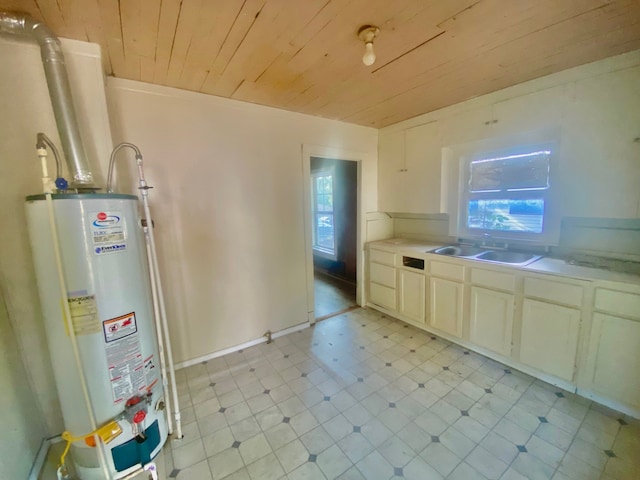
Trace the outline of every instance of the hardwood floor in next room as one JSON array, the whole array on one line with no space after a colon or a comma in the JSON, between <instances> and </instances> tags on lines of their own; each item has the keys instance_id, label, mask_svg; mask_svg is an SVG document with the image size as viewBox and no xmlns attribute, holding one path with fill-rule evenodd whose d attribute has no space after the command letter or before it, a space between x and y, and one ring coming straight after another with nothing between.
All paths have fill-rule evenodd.
<instances>
[{"instance_id":1,"label":"hardwood floor in next room","mask_svg":"<svg viewBox=\"0 0 640 480\"><path fill-rule=\"evenodd\" d=\"M357 306L356 299L356 285L349 282L317 271L314 274L315 317L316 321L324 319L346 311Z\"/></svg>"}]
</instances>

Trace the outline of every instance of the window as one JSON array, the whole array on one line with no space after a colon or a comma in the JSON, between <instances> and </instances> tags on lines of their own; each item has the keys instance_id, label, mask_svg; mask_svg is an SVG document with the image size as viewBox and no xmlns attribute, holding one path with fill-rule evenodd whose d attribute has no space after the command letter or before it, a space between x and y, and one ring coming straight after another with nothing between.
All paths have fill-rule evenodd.
<instances>
[{"instance_id":1,"label":"window","mask_svg":"<svg viewBox=\"0 0 640 480\"><path fill-rule=\"evenodd\" d=\"M334 176L333 169L312 173L312 198L313 220L313 248L315 252L325 257L335 260L337 250L335 234L334 199Z\"/></svg>"},{"instance_id":2,"label":"window","mask_svg":"<svg viewBox=\"0 0 640 480\"><path fill-rule=\"evenodd\" d=\"M550 148L531 148L513 153L475 155L466 165L465 187L462 192L461 217L463 223L463 233L471 236L488 234L504 239L516 239L543 242L548 235L547 223L549 207L551 180L551 159L552 153Z\"/></svg>"}]
</instances>

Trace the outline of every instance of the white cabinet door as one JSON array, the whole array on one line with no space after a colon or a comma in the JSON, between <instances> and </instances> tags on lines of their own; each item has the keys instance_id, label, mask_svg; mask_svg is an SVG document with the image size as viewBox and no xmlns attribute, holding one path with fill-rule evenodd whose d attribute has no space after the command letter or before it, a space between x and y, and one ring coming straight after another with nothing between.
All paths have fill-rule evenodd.
<instances>
[{"instance_id":1,"label":"white cabinet door","mask_svg":"<svg viewBox=\"0 0 640 480\"><path fill-rule=\"evenodd\" d=\"M390 212L423 213L441 213L443 206L441 195L442 167L440 142L437 121L400 130L387 132L382 131L379 136L378 161L378 188L379 210Z\"/></svg>"},{"instance_id":2,"label":"white cabinet door","mask_svg":"<svg viewBox=\"0 0 640 480\"><path fill-rule=\"evenodd\" d=\"M503 100L490 105L481 106L458 113L441 121L441 137L443 147L497 137L518 135L525 141L529 132L560 125L566 108L566 99L565 86L563 85Z\"/></svg>"},{"instance_id":3,"label":"white cabinet door","mask_svg":"<svg viewBox=\"0 0 640 480\"><path fill-rule=\"evenodd\" d=\"M443 203L441 199L442 187L442 156L437 121L425 124L416 126L405 130L405 150L406 166L404 186L407 190L403 194L408 195L407 210L402 211L417 213L443 213Z\"/></svg>"},{"instance_id":4,"label":"white cabinet door","mask_svg":"<svg viewBox=\"0 0 640 480\"><path fill-rule=\"evenodd\" d=\"M462 337L463 305L463 301L464 285L460 283L435 277L431 277L430 282L430 325L433 327L455 336Z\"/></svg>"},{"instance_id":5,"label":"white cabinet door","mask_svg":"<svg viewBox=\"0 0 640 480\"><path fill-rule=\"evenodd\" d=\"M572 382L574 372L581 313L579 310L526 298L523 305L523 310L520 355L520 361L544 372Z\"/></svg>"},{"instance_id":6,"label":"white cabinet door","mask_svg":"<svg viewBox=\"0 0 640 480\"><path fill-rule=\"evenodd\" d=\"M486 105L461 112L448 117L442 120L440 125L442 146L450 146L478 140L492 136L492 119L493 114L491 105Z\"/></svg>"},{"instance_id":7,"label":"white cabinet door","mask_svg":"<svg viewBox=\"0 0 640 480\"><path fill-rule=\"evenodd\" d=\"M398 282L399 312L406 317L416 322L423 323L425 319L426 297L425 275L407 270L398 270Z\"/></svg>"},{"instance_id":8,"label":"white cabinet door","mask_svg":"<svg viewBox=\"0 0 640 480\"><path fill-rule=\"evenodd\" d=\"M594 367L591 382L591 389L599 393L636 409L640 409L640 322L602 313L595 313L593 317L590 356L595 356L593 360Z\"/></svg>"},{"instance_id":9,"label":"white cabinet door","mask_svg":"<svg viewBox=\"0 0 640 480\"><path fill-rule=\"evenodd\" d=\"M559 86L504 100L493 105L493 118L496 122L493 126L493 134L498 135L521 135L527 132L547 127L560 126L566 103L565 85Z\"/></svg>"},{"instance_id":10,"label":"white cabinet door","mask_svg":"<svg viewBox=\"0 0 640 480\"><path fill-rule=\"evenodd\" d=\"M640 109L640 65L600 75L596 75L575 82L572 101L568 104L566 119L562 133L563 155L560 164L563 216L576 216L620 218L637 218L640 198L640 170L638 166L638 144L634 139L638 137L639 131L638 113ZM604 159L616 159L614 166Z\"/></svg>"},{"instance_id":11,"label":"white cabinet door","mask_svg":"<svg viewBox=\"0 0 640 480\"><path fill-rule=\"evenodd\" d=\"M512 343L512 333L514 313L514 295L473 286L471 290L471 297L470 340L476 344L505 356L510 356Z\"/></svg>"},{"instance_id":12,"label":"white cabinet door","mask_svg":"<svg viewBox=\"0 0 640 480\"><path fill-rule=\"evenodd\" d=\"M389 212L403 212L406 194L403 190L403 182L405 178L405 159L404 130L399 130L390 132L381 132L378 141L378 190L379 210Z\"/></svg>"}]
</instances>

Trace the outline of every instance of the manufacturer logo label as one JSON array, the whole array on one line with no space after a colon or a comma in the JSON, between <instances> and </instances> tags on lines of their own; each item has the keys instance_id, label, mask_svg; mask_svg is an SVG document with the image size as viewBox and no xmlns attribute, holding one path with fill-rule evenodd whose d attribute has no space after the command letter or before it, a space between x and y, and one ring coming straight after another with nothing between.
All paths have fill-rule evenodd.
<instances>
[{"instance_id":1,"label":"manufacturer logo label","mask_svg":"<svg viewBox=\"0 0 640 480\"><path fill-rule=\"evenodd\" d=\"M100 228L111 227L115 226L115 225L119 224L120 220L121 220L119 216L115 215L108 215L103 212L101 212L96 215L96 218L93 222L93 226Z\"/></svg>"},{"instance_id":2,"label":"manufacturer logo label","mask_svg":"<svg viewBox=\"0 0 640 480\"><path fill-rule=\"evenodd\" d=\"M95 247L94 251L97 254L107 253L117 251L125 250L126 248L126 244L115 244L113 245L109 245L101 247Z\"/></svg>"}]
</instances>

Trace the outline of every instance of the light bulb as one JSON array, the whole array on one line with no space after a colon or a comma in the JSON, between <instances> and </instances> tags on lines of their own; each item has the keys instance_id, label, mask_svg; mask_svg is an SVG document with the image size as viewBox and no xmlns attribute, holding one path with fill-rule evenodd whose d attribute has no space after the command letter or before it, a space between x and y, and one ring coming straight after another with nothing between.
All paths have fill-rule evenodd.
<instances>
[{"instance_id":1,"label":"light bulb","mask_svg":"<svg viewBox=\"0 0 640 480\"><path fill-rule=\"evenodd\" d=\"M371 42L366 42L365 45L365 52L362 58L363 63L367 66L371 66L375 61L376 60L376 56L373 47L373 43Z\"/></svg>"}]
</instances>

